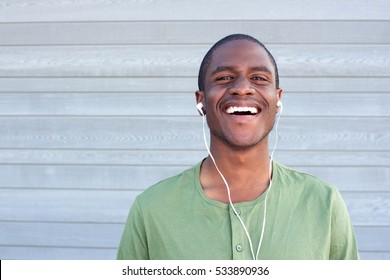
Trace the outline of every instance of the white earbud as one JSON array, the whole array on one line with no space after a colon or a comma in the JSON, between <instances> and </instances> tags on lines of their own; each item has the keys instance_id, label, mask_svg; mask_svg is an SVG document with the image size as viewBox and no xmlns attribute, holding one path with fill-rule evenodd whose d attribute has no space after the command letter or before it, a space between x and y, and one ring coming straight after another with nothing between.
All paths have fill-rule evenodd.
<instances>
[{"instance_id":1,"label":"white earbud","mask_svg":"<svg viewBox=\"0 0 390 280\"><path fill-rule=\"evenodd\" d=\"M281 101L279 100L277 103L277 107L279 115L281 112L282 114L283 109L283 105Z\"/></svg>"},{"instance_id":2,"label":"white earbud","mask_svg":"<svg viewBox=\"0 0 390 280\"><path fill-rule=\"evenodd\" d=\"M198 111L199 111L201 115L204 115L203 108L203 104L202 103L198 103L196 106Z\"/></svg>"}]
</instances>

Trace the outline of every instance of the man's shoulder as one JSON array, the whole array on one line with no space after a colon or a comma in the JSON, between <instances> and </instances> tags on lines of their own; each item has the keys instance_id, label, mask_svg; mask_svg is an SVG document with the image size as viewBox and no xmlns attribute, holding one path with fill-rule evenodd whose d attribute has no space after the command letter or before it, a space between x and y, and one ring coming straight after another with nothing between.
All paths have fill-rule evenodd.
<instances>
[{"instance_id":1,"label":"man's shoulder","mask_svg":"<svg viewBox=\"0 0 390 280\"><path fill-rule=\"evenodd\" d=\"M294 188L299 188L313 192L329 193L333 193L338 192L337 188L332 184L322 179L317 176L304 171L297 170L293 168L278 163L275 164L278 174L280 181L285 184Z\"/></svg>"},{"instance_id":2,"label":"man's shoulder","mask_svg":"<svg viewBox=\"0 0 390 280\"><path fill-rule=\"evenodd\" d=\"M167 197L171 197L177 195L178 192L184 192L191 189L190 187L195 185L197 171L200 164L197 164L173 176L164 179L152 185L145 190L139 195L136 200L145 202L149 201L162 200Z\"/></svg>"}]
</instances>

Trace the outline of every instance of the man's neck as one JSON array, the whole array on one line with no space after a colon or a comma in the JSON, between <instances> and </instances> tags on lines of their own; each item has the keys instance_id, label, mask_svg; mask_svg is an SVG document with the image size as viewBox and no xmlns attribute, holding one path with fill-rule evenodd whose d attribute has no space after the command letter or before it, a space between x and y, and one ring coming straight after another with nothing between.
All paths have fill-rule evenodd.
<instances>
[{"instance_id":1,"label":"man's neck","mask_svg":"<svg viewBox=\"0 0 390 280\"><path fill-rule=\"evenodd\" d=\"M253 147L245 149L233 149L225 145L211 145L210 149L218 167L228 183L231 194L231 198L233 202L240 202L253 200L263 193L267 188L269 183L270 169L270 161L268 151L268 142L266 141ZM229 202L226 189L226 186L216 168L210 156L202 164L201 175L201 184L207 196L212 199L227 203Z\"/></svg>"}]
</instances>

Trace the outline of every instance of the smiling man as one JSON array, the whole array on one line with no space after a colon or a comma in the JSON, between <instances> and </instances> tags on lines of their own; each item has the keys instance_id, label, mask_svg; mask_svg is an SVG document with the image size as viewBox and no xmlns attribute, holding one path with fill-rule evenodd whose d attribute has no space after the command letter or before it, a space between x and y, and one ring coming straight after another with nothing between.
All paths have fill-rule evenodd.
<instances>
[{"instance_id":1,"label":"smiling man","mask_svg":"<svg viewBox=\"0 0 390 280\"><path fill-rule=\"evenodd\" d=\"M200 114L205 118L210 129L210 147L208 157L193 167L178 175L160 182L145 191L137 197L130 211L117 255L117 259L359 259L354 233L346 207L336 188L311 175L293 170L273 161L269 154L269 134L275 123L276 116L281 109L282 90L279 86L278 70L274 58L264 45L249 35L233 34L217 42L204 57L199 72L196 100Z\"/></svg>"}]
</instances>

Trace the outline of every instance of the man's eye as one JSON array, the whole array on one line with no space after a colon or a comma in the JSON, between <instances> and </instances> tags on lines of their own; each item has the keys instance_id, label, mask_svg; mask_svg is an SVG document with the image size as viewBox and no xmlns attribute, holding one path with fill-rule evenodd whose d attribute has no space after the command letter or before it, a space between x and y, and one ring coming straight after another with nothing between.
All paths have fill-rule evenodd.
<instances>
[{"instance_id":1,"label":"man's eye","mask_svg":"<svg viewBox=\"0 0 390 280\"><path fill-rule=\"evenodd\" d=\"M231 76L221 76L216 79L218 81L231 80L234 78Z\"/></svg>"},{"instance_id":2,"label":"man's eye","mask_svg":"<svg viewBox=\"0 0 390 280\"><path fill-rule=\"evenodd\" d=\"M259 76L256 76L251 78L254 80L261 81L265 81L267 80L263 77Z\"/></svg>"}]
</instances>

